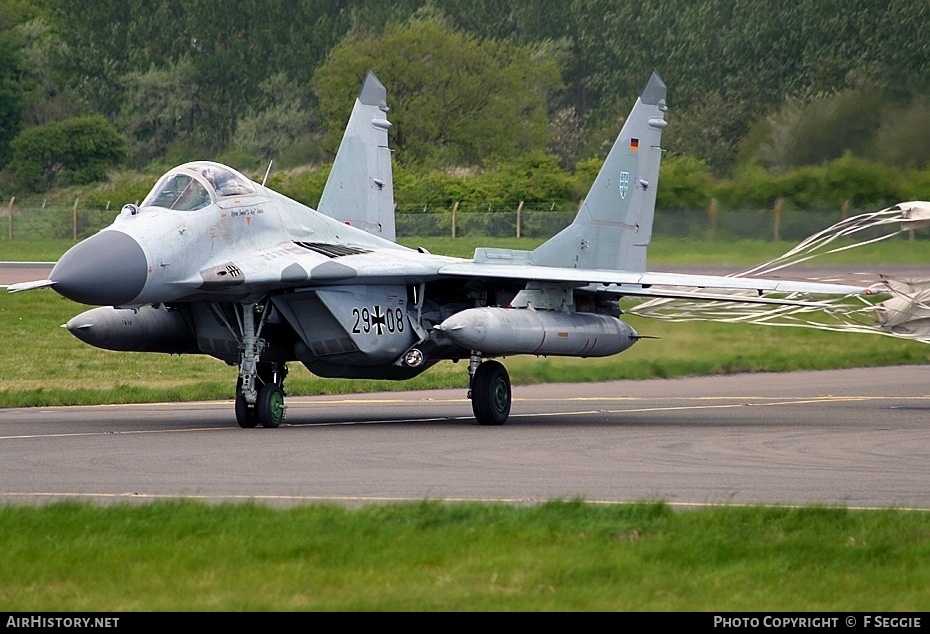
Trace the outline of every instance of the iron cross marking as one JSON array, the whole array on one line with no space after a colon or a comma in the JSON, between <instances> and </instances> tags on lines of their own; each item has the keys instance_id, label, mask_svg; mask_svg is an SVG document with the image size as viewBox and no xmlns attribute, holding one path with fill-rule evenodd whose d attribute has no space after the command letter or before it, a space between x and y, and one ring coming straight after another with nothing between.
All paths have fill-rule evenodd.
<instances>
[{"instance_id":1,"label":"iron cross marking","mask_svg":"<svg viewBox=\"0 0 930 634\"><path fill-rule=\"evenodd\" d=\"M374 310L372 318L372 326L377 328L377 335L383 335L384 329L386 325L385 316L381 311L381 307L377 305L374 306Z\"/></svg>"}]
</instances>

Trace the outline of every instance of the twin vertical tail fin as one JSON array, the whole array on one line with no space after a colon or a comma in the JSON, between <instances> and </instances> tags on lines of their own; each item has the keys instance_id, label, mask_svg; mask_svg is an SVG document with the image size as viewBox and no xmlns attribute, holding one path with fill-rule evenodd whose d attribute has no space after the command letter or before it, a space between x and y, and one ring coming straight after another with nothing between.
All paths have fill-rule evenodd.
<instances>
[{"instance_id":1,"label":"twin vertical tail fin","mask_svg":"<svg viewBox=\"0 0 930 634\"><path fill-rule=\"evenodd\" d=\"M395 240L394 204L391 157L388 141L388 130L392 124L387 120L386 88L370 70L364 80L318 206L317 211L345 223L391 241Z\"/></svg>"},{"instance_id":2,"label":"twin vertical tail fin","mask_svg":"<svg viewBox=\"0 0 930 634\"><path fill-rule=\"evenodd\" d=\"M653 70L574 221L570 226L530 253L529 261L537 265L575 268L644 271L646 267L646 250L651 239L661 155L661 134L666 124L666 84ZM319 212L388 240L395 241L394 203L391 159L388 136L386 89L370 70L364 80L318 207Z\"/></svg>"},{"instance_id":3,"label":"twin vertical tail fin","mask_svg":"<svg viewBox=\"0 0 930 634\"><path fill-rule=\"evenodd\" d=\"M666 85L654 70L644 87L572 224L531 253L530 260L535 265L591 269L646 271L646 248L651 239L661 156L661 133L666 125Z\"/></svg>"}]
</instances>

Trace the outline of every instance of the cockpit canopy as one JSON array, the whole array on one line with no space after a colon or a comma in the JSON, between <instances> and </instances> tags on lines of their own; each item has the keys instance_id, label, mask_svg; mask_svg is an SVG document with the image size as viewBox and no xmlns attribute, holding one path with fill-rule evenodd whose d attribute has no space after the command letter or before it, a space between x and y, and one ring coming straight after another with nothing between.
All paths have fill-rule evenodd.
<instances>
[{"instance_id":1,"label":"cockpit canopy","mask_svg":"<svg viewBox=\"0 0 930 634\"><path fill-rule=\"evenodd\" d=\"M234 170L218 163L199 161L185 164L173 169L161 178L142 203L141 207L156 207L184 211L194 211L205 207L222 198L257 193L254 184L248 179Z\"/></svg>"}]
</instances>

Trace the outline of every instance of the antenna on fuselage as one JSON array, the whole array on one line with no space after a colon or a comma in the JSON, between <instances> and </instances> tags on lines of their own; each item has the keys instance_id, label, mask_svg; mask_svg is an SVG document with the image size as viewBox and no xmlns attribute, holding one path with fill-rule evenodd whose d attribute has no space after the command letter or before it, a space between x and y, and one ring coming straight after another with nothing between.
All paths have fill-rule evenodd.
<instances>
[{"instance_id":1,"label":"antenna on fuselage","mask_svg":"<svg viewBox=\"0 0 930 634\"><path fill-rule=\"evenodd\" d=\"M269 165L267 169L262 182L262 186L264 187L265 185L271 170L273 163L273 158L269 163Z\"/></svg>"}]
</instances>

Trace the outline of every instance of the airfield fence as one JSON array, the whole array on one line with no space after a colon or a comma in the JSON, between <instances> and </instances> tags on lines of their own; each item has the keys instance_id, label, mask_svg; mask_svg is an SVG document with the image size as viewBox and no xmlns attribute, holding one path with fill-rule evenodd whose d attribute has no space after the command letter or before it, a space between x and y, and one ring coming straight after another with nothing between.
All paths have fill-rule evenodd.
<instances>
[{"instance_id":1,"label":"airfield fence","mask_svg":"<svg viewBox=\"0 0 930 634\"><path fill-rule=\"evenodd\" d=\"M422 205L405 205L397 207L396 226L398 236L467 237L474 236L548 238L570 224L579 209L577 203L548 203L510 207L491 205L454 205L450 208L439 208ZM746 239L799 241L847 217L863 211L843 210L826 211L782 209L776 207L772 209L700 210L658 210L654 222L654 236L686 239L719 240ZM118 207L103 209L84 208L77 201L72 205L18 206L15 201L0 208L0 240L53 239L82 239L109 225L120 211Z\"/></svg>"}]
</instances>

